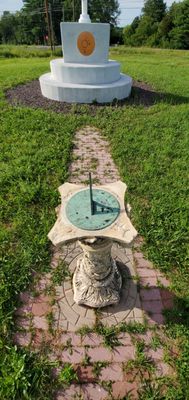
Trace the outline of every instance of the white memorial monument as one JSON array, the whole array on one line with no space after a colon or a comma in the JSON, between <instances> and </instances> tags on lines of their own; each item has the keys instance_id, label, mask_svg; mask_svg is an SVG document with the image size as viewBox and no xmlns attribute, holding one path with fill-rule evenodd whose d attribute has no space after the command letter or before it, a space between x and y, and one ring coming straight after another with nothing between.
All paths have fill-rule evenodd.
<instances>
[{"instance_id":1,"label":"white memorial monument","mask_svg":"<svg viewBox=\"0 0 189 400\"><path fill-rule=\"evenodd\" d=\"M42 95L53 100L74 103L91 103L95 102L102 103L111 102L115 99L120 100L126 98L130 95L132 84L132 78L124 74L120 73L120 63L108 59L110 32L110 25L105 23L92 23L88 14L88 9L87 0L82 0L82 13L80 16L79 23L75 22L61 22L61 34L64 58L52 60L50 63L51 73L46 73L39 78Z\"/></svg>"}]
</instances>

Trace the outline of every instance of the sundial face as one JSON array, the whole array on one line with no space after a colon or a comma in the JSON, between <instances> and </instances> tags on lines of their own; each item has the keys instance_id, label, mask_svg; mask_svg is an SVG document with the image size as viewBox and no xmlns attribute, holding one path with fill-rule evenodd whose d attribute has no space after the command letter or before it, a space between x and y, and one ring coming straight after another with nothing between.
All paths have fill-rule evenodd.
<instances>
[{"instance_id":1,"label":"sundial face","mask_svg":"<svg viewBox=\"0 0 189 400\"><path fill-rule=\"evenodd\" d=\"M58 245L75 240L87 238L109 238L125 244L130 245L137 234L125 210L125 198L126 184L120 181L104 185L100 187L93 187L92 184L91 174L89 174L89 189L81 185L66 182L58 188L61 195L61 205L56 223L50 231L48 236L55 246Z\"/></svg>"},{"instance_id":2,"label":"sundial face","mask_svg":"<svg viewBox=\"0 0 189 400\"><path fill-rule=\"evenodd\" d=\"M120 211L120 205L116 197L109 192L102 189L97 189L93 188L92 193L93 213L91 213L91 208L90 189L82 190L74 194L69 200L66 206L66 215L69 221L75 226L81 229L91 231L97 230L101 230L109 226L118 218Z\"/></svg>"},{"instance_id":3,"label":"sundial face","mask_svg":"<svg viewBox=\"0 0 189 400\"><path fill-rule=\"evenodd\" d=\"M85 56L88 56L92 54L95 48L95 39L92 33L90 32L83 32L79 34L77 41L77 46L81 54Z\"/></svg>"}]
</instances>

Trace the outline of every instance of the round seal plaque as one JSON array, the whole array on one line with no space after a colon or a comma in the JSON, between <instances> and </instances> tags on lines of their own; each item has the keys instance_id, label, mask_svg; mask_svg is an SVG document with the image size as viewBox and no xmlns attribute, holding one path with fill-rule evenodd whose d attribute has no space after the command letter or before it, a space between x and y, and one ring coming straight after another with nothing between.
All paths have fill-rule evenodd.
<instances>
[{"instance_id":1,"label":"round seal plaque","mask_svg":"<svg viewBox=\"0 0 189 400\"><path fill-rule=\"evenodd\" d=\"M79 34L77 41L77 46L81 54L85 56L88 56L92 54L95 48L95 39L92 33L90 32L83 32Z\"/></svg>"}]
</instances>

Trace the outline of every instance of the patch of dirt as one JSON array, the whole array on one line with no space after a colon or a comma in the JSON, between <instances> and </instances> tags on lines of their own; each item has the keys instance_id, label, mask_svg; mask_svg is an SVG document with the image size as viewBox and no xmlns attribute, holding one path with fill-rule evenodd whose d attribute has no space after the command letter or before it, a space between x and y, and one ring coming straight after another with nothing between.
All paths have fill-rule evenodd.
<instances>
[{"instance_id":1,"label":"patch of dirt","mask_svg":"<svg viewBox=\"0 0 189 400\"><path fill-rule=\"evenodd\" d=\"M50 100L42 96L40 88L39 80L35 80L25 84L19 85L14 88L10 89L6 91L6 97L10 104L18 106L25 106L35 108L40 108L66 114L74 111L74 112L79 114L84 112L82 111L81 104L77 104L61 102ZM134 81L133 84L131 96L127 99L120 101L116 101L112 103L104 104L90 104L86 106L89 107L89 112L95 116L97 108L106 106L110 106L122 107L128 105L142 105L146 107L152 106L152 105L163 98L162 94L154 91L150 85L138 81Z\"/></svg>"}]
</instances>

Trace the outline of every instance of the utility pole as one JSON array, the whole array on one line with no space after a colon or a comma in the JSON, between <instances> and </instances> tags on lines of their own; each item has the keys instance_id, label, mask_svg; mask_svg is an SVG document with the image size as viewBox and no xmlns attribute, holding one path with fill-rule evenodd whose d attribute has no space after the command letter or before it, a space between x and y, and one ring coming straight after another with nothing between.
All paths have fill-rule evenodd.
<instances>
[{"instance_id":1,"label":"utility pole","mask_svg":"<svg viewBox=\"0 0 189 400\"><path fill-rule=\"evenodd\" d=\"M73 1L73 22L75 22L75 0L71 0Z\"/></svg>"},{"instance_id":2,"label":"utility pole","mask_svg":"<svg viewBox=\"0 0 189 400\"><path fill-rule=\"evenodd\" d=\"M49 17L50 21L51 35L52 44L53 50L55 50L55 46L54 33L52 19L52 11L51 4L49 4Z\"/></svg>"},{"instance_id":3,"label":"utility pole","mask_svg":"<svg viewBox=\"0 0 189 400\"><path fill-rule=\"evenodd\" d=\"M64 23L65 17L64 5L63 3L62 10L62 20Z\"/></svg>"},{"instance_id":4,"label":"utility pole","mask_svg":"<svg viewBox=\"0 0 189 400\"><path fill-rule=\"evenodd\" d=\"M50 42L51 50L52 52L53 50L52 38L51 31L50 22L49 15L48 4L48 0L44 0L45 2L45 6L46 18L47 22L48 34L48 38Z\"/></svg>"}]
</instances>

